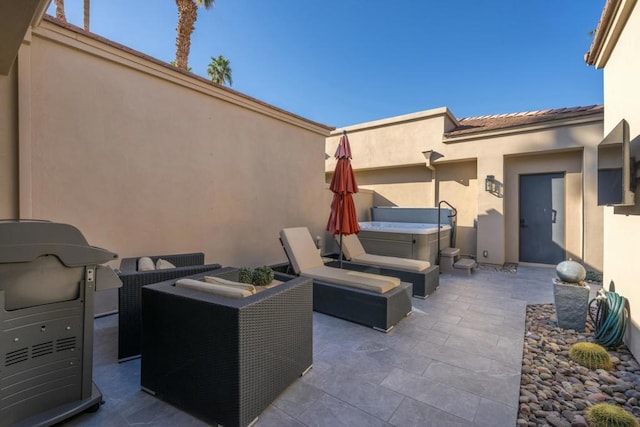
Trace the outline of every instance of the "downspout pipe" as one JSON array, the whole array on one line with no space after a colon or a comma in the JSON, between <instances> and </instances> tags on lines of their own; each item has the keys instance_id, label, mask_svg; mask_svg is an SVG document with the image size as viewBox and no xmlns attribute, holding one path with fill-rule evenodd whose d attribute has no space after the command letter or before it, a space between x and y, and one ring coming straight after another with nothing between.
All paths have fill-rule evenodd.
<instances>
[{"instance_id":1,"label":"downspout pipe","mask_svg":"<svg viewBox=\"0 0 640 427\"><path fill-rule=\"evenodd\" d=\"M434 189L433 194L433 206L436 206L438 200L437 175L437 171L434 165L432 164L431 159L434 150L427 150L422 152L422 154L426 160L425 164L426 168L430 170L432 174L432 181Z\"/></svg>"}]
</instances>

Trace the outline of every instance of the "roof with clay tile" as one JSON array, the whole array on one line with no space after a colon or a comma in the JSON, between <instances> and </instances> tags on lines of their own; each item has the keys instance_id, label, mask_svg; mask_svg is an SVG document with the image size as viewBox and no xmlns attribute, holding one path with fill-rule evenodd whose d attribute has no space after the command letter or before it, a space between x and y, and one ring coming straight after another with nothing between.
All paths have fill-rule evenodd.
<instances>
[{"instance_id":1,"label":"roof with clay tile","mask_svg":"<svg viewBox=\"0 0 640 427\"><path fill-rule=\"evenodd\" d=\"M583 117L594 115L603 114L604 109L602 105L592 105L588 106L553 109L492 115L474 117L459 119L458 124L455 128L445 134L445 138L453 137L475 133L539 124L552 121Z\"/></svg>"}]
</instances>

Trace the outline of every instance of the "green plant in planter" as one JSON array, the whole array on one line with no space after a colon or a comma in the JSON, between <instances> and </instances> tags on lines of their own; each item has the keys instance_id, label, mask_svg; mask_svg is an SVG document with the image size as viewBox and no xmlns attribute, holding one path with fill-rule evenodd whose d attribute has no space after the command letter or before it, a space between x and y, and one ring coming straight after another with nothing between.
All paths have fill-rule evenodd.
<instances>
[{"instance_id":1,"label":"green plant in planter","mask_svg":"<svg viewBox=\"0 0 640 427\"><path fill-rule=\"evenodd\" d=\"M634 416L618 406L604 403L600 403L592 406L587 409L585 414L590 427L638 427L638 423Z\"/></svg>"},{"instance_id":2,"label":"green plant in planter","mask_svg":"<svg viewBox=\"0 0 640 427\"><path fill-rule=\"evenodd\" d=\"M250 268L246 267L242 267L239 271L239 282L243 283L252 284L253 284L253 280L254 270Z\"/></svg>"},{"instance_id":3,"label":"green plant in planter","mask_svg":"<svg viewBox=\"0 0 640 427\"><path fill-rule=\"evenodd\" d=\"M570 349L569 354L570 358L581 365L591 369L611 369L612 365L611 359L605 348L595 343L584 342L580 342L573 345Z\"/></svg>"},{"instance_id":4,"label":"green plant in planter","mask_svg":"<svg viewBox=\"0 0 640 427\"><path fill-rule=\"evenodd\" d=\"M239 282L243 283L252 284L256 286L264 286L270 284L273 280L275 276L274 272L269 266L264 266L253 269L246 267L240 268L239 273Z\"/></svg>"},{"instance_id":5,"label":"green plant in planter","mask_svg":"<svg viewBox=\"0 0 640 427\"><path fill-rule=\"evenodd\" d=\"M274 280L275 274L271 267L266 266L256 268L253 272L253 284L256 286L264 286L270 284Z\"/></svg>"}]
</instances>

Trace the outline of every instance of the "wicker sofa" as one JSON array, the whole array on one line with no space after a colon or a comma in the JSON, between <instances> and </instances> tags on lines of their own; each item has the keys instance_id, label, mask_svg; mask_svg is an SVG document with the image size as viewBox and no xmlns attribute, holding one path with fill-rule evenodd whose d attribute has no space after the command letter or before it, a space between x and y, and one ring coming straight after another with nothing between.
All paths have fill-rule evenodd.
<instances>
[{"instance_id":1,"label":"wicker sofa","mask_svg":"<svg viewBox=\"0 0 640 427\"><path fill-rule=\"evenodd\" d=\"M141 288L146 285L187 276L220 268L220 264L204 264L204 253L185 253L154 256L150 257L155 264L160 258L173 263L177 267L163 270L137 271L137 263L139 258L125 258L121 260L118 276L123 284L118 293L119 308L118 313L119 322L118 337L118 360L122 362L140 356L141 310Z\"/></svg>"},{"instance_id":2,"label":"wicker sofa","mask_svg":"<svg viewBox=\"0 0 640 427\"><path fill-rule=\"evenodd\" d=\"M143 302L141 383L144 390L169 403L213 425L236 426L248 426L281 392L312 366L312 280L303 278L291 278L276 273L276 278L284 283L245 298L235 299L175 286L176 280L145 286L142 291ZM238 281L238 269L225 268L189 277L198 279L208 274L234 281Z\"/></svg>"}]
</instances>

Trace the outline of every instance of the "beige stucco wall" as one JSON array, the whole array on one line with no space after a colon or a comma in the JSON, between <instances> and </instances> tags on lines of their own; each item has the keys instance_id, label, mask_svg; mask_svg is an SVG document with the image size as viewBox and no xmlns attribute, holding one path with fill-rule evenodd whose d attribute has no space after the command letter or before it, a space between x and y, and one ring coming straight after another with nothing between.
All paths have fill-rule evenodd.
<instances>
[{"instance_id":1,"label":"beige stucco wall","mask_svg":"<svg viewBox=\"0 0 640 427\"><path fill-rule=\"evenodd\" d=\"M0 218L18 218L18 164L17 103L17 67L15 63L11 70L7 76L0 75Z\"/></svg>"},{"instance_id":2,"label":"beige stucco wall","mask_svg":"<svg viewBox=\"0 0 640 427\"><path fill-rule=\"evenodd\" d=\"M48 22L44 22L34 32L31 47L22 46L31 59L29 69L21 69L19 79L31 81L31 90L20 92L21 102L28 104L29 115L23 116L31 131L27 153L19 162L28 168L32 188L20 190L29 202L22 205L22 216L46 219L74 224L83 232L91 244L108 248L123 257L153 254L203 251L207 261L230 265L259 265L280 262L286 259L278 241L278 232L282 227L305 225L314 235L322 232L326 220L324 206L324 141L329 129L278 110L239 94L214 87L208 83Z\"/></svg>"},{"instance_id":3,"label":"beige stucco wall","mask_svg":"<svg viewBox=\"0 0 640 427\"><path fill-rule=\"evenodd\" d=\"M616 291L630 300L632 328L628 332L627 344L636 357L640 356L640 287L638 283L640 276L640 267L637 260L638 246L638 238L640 234L640 191L636 190L635 206L628 208L605 208L604 223L604 283L615 282ZM604 136L623 118L629 123L631 140L636 139L636 144L640 144L640 88L637 77L640 73L640 57L638 56L640 35L640 7L636 4L604 69L605 128L604 126Z\"/></svg>"},{"instance_id":4,"label":"beige stucco wall","mask_svg":"<svg viewBox=\"0 0 640 427\"><path fill-rule=\"evenodd\" d=\"M373 205L378 206L392 206L415 207L433 206L434 200L434 187L432 183L432 172L423 165L369 170L361 170L356 172L356 178L359 186L373 191L374 195Z\"/></svg>"},{"instance_id":5,"label":"beige stucco wall","mask_svg":"<svg viewBox=\"0 0 640 427\"><path fill-rule=\"evenodd\" d=\"M559 157L568 160L568 164L553 167L560 170L577 170L579 174L571 177L570 183L582 196L578 198L572 196L568 202L578 201L579 221L567 233L569 257L582 260L591 268L600 271L602 267L602 209L596 206L596 148L602 137L602 115L596 115L512 129L507 129L443 139L444 133L452 128L455 119L446 108L442 108L398 117L346 127L353 152L353 165L360 184L376 192L373 204L405 206L436 206L437 200L461 200L457 203L466 209L465 227L472 227L475 221L478 228L461 233L457 244L464 248L463 252L474 254L488 253L487 257L478 258L483 262L497 264L518 261L517 239L513 241L513 224L518 222L518 209L505 209L518 201L518 192L509 190L510 184L505 173L505 159L514 156L560 153L578 149L582 154L577 161L575 157ZM469 178L469 174L460 170L447 171L448 165L459 162L474 165L471 184L476 186L473 191L463 186L452 186L441 178L441 173L460 173L459 179ZM484 191L484 180L487 175L492 175L510 191L503 199ZM326 140L326 152L330 157L335 151L342 129L338 129ZM531 162L530 173L541 173L549 170L544 160ZM431 164L436 170L434 179L421 152L432 149ZM329 157L325 169L329 178L336 161Z\"/></svg>"},{"instance_id":6,"label":"beige stucco wall","mask_svg":"<svg viewBox=\"0 0 640 427\"><path fill-rule=\"evenodd\" d=\"M439 200L445 200L455 207L457 211L457 225L456 247L460 248L462 255L476 255L477 241L477 231L475 222L478 214L476 199L478 199L477 167L475 161L462 161L442 164L438 166L437 171L438 190Z\"/></svg>"}]
</instances>

